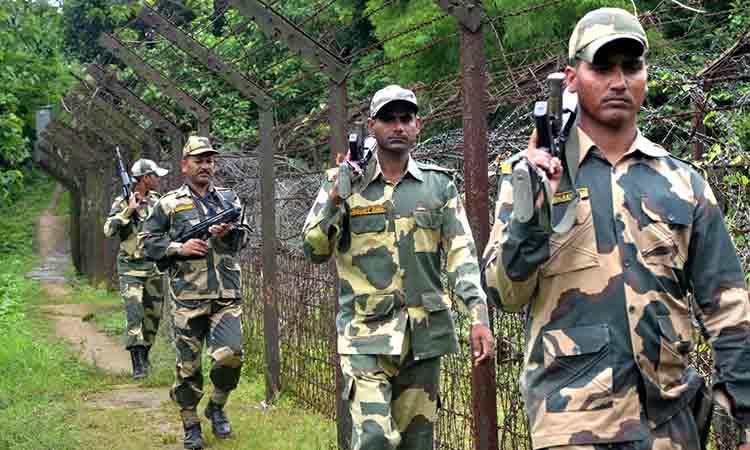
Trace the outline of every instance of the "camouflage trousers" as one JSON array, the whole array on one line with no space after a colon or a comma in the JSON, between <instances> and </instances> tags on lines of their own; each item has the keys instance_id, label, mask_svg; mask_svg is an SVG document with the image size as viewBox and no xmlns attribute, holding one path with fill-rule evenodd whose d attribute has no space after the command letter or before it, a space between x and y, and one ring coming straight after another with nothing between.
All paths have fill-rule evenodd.
<instances>
[{"instance_id":1,"label":"camouflage trousers","mask_svg":"<svg viewBox=\"0 0 750 450\"><path fill-rule=\"evenodd\" d=\"M242 314L242 299L216 299L190 302L175 301L173 313L176 351L177 355L176 379L169 396L180 406L182 420L185 425L198 424L197 406L203 396L202 354L204 341L208 344L207 352L212 361L210 372L210 378L214 386L210 401L223 406L227 401L230 392L235 389L239 381L244 358L241 320Z\"/></svg>"},{"instance_id":2,"label":"camouflage trousers","mask_svg":"<svg viewBox=\"0 0 750 450\"><path fill-rule=\"evenodd\" d=\"M123 299L126 316L126 348L130 349L137 346L143 346L149 349L154 343L162 315L163 293L163 275L159 274L149 277L140 277L129 275L123 275L119 276L120 288L120 293Z\"/></svg>"},{"instance_id":3,"label":"camouflage trousers","mask_svg":"<svg viewBox=\"0 0 750 450\"><path fill-rule=\"evenodd\" d=\"M344 377L344 395L349 402L353 425L351 446L352 450L433 450L434 424L437 418L440 365L440 357L414 361L411 351L406 350L402 356L382 355L340 355L341 366Z\"/></svg>"}]
</instances>

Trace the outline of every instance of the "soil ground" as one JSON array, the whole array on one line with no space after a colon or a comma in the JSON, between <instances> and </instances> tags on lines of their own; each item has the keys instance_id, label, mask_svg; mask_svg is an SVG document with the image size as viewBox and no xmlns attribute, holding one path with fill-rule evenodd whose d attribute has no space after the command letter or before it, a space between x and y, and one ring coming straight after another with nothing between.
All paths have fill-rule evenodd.
<instances>
[{"instance_id":1,"label":"soil ground","mask_svg":"<svg viewBox=\"0 0 750 450\"><path fill-rule=\"evenodd\" d=\"M54 323L54 329L57 336L68 341L84 361L111 374L126 375L131 371L130 355L119 342L100 332L89 320L96 313L111 307L88 304L66 304L72 292L71 281L66 275L71 265L70 246L68 236L68 217L54 215L63 189L58 186L47 209L38 221L35 247L41 262L39 267L27 274L27 277L39 280L43 290L52 301L59 300L59 304L55 303L39 307ZM178 449L183 447L176 444L181 429L171 408L167 387L151 388L130 384L114 385L110 390L89 395L84 400L80 418L84 425L98 429L97 411L107 410L140 416L132 422L145 424L150 428L149 433L165 444L153 447L163 449ZM112 448L118 448L116 443Z\"/></svg>"}]
</instances>

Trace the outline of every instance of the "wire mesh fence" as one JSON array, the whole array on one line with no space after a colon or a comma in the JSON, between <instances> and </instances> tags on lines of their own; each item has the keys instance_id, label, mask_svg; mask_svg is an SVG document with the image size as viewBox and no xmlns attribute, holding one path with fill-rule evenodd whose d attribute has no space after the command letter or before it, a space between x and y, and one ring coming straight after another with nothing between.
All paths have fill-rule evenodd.
<instances>
[{"instance_id":1,"label":"wire mesh fence","mask_svg":"<svg viewBox=\"0 0 750 450\"><path fill-rule=\"evenodd\" d=\"M337 291L335 268L331 264L313 265L305 259L301 250L301 226L323 178L323 168L330 159L331 105L320 100L330 88L329 80L316 68L286 48L281 39L263 36L256 23L223 4L197 12L199 19L185 27L192 38L238 68L242 75L268 92L276 103L274 200L276 232L273 242L277 272L274 286L279 328L280 371L282 388L306 408L336 420L336 343L335 322ZM694 157L726 207L728 224L735 237L750 234L749 184L743 180L750 164L748 150L739 144L742 131L732 126L734 114L750 110L750 46L747 35L738 37L738 45L723 55L713 50L703 55L681 52L664 52L650 60L651 89L659 94L653 103L644 105L639 122L645 135L680 157ZM219 164L218 182L235 190L245 202L253 232L250 246L242 254L245 303L246 369L261 372L266 368L264 319L265 305L262 253L261 215L260 158L258 129L246 126L256 118L258 106L236 94L218 96L233 90L156 33L139 34L121 30L121 37L132 50L211 111L215 142L227 151ZM458 46L460 29L453 18L440 10L353 48L341 38L366 21L399 14L399 1L384 1L337 27L322 30L316 25L326 14L336 14L337 1L320 0L292 13L290 4L278 1L265 3L350 64L348 124L364 119L372 86L398 80L399 70L412 70L417 58ZM509 11L484 13L485 32L494 49L487 59L488 92L483 93L489 114L488 159L490 163L489 205L494 205L496 161L524 149L532 126L531 104L544 97L543 80L551 72L564 67L564 42L554 38L508 52L500 33L542 12L560 11L565 1L540 1ZM419 98L424 125L423 136L412 155L456 170L457 185L463 186L464 142L461 78L453 71L427 83L418 81L410 85ZM500 448L519 450L532 447L518 385L524 355L524 315L493 312L492 317L497 349L493 384L497 402L497 434ZM459 310L455 316L461 352L443 358L436 448L448 450L476 449L474 400L468 321ZM193 122L176 99L156 94L156 87L129 69L118 71L121 81L184 130ZM640 17L649 31L689 24L688 33L708 33L717 22L698 24L695 15L674 15L668 1ZM717 449L734 447L731 421L718 414L713 439ZM710 376L712 359L705 344L691 356L691 363ZM418 36L420 43L398 54L385 54L384 48ZM746 270L750 269L750 243L738 240L739 254ZM705 16L720 21L731 16L731 7ZM706 72L695 73L695 57L706 61ZM136 111L126 109L129 118L144 123ZM109 94L102 96L115 105L119 99ZM167 17L178 21L181 10ZM95 89L87 92L90 98L100 95Z\"/></svg>"}]
</instances>

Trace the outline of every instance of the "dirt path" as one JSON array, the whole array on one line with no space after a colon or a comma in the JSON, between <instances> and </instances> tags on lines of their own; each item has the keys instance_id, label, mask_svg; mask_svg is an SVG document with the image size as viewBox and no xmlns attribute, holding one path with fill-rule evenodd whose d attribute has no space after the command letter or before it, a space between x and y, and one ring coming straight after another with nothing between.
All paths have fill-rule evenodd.
<instances>
[{"instance_id":1,"label":"dirt path","mask_svg":"<svg viewBox=\"0 0 750 450\"><path fill-rule=\"evenodd\" d=\"M66 275L72 265L68 231L68 217L55 215L58 203L63 190L58 184L48 207L38 221L35 248L40 258L40 266L25 276L38 280L46 294L53 303L40 308L53 321L56 334L70 343L79 353L81 359L94 366L114 374L129 374L131 369L130 356L121 344L100 332L88 320L91 315L108 308L87 304L66 304L72 294L71 282ZM103 412L114 410L144 424L145 432L171 442L161 443L152 448L165 449L182 448L173 445L180 430L173 417L166 417L161 406L169 401L168 390L164 388L148 388L133 384L112 386L109 390L89 395L84 399L84 410L80 411L83 422L90 419L99 433L108 434L97 420L101 420Z\"/></svg>"}]
</instances>

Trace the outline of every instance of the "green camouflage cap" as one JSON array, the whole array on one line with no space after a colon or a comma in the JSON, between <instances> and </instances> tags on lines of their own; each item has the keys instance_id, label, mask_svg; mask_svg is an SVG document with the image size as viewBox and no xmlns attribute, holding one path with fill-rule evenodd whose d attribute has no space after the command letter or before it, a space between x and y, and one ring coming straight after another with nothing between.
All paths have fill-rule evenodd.
<instances>
[{"instance_id":1,"label":"green camouflage cap","mask_svg":"<svg viewBox=\"0 0 750 450\"><path fill-rule=\"evenodd\" d=\"M570 38L568 58L572 65L576 58L592 63L596 52L604 45L619 39L626 39L631 40L639 44L640 52L639 56L644 55L648 48L648 41L644 30L637 18L625 10L617 8L601 8L589 12L578 22Z\"/></svg>"},{"instance_id":2,"label":"green camouflage cap","mask_svg":"<svg viewBox=\"0 0 750 450\"><path fill-rule=\"evenodd\" d=\"M140 177L148 174L153 173L160 177L165 176L168 172L168 170L160 167L153 161L149 159L139 159L132 165L131 172L132 176L136 177Z\"/></svg>"},{"instance_id":3,"label":"green camouflage cap","mask_svg":"<svg viewBox=\"0 0 750 450\"><path fill-rule=\"evenodd\" d=\"M403 101L413 105L414 109L418 111L418 106L416 97L413 91L401 87L397 85L389 85L375 93L371 101L370 108L370 118L374 118L381 109L386 105L394 101Z\"/></svg>"},{"instance_id":4,"label":"green camouflage cap","mask_svg":"<svg viewBox=\"0 0 750 450\"><path fill-rule=\"evenodd\" d=\"M210 153L215 154L220 153L212 147L210 141L207 137L197 136L190 136L187 141L183 149L183 158L191 156L196 156L205 154Z\"/></svg>"}]
</instances>

